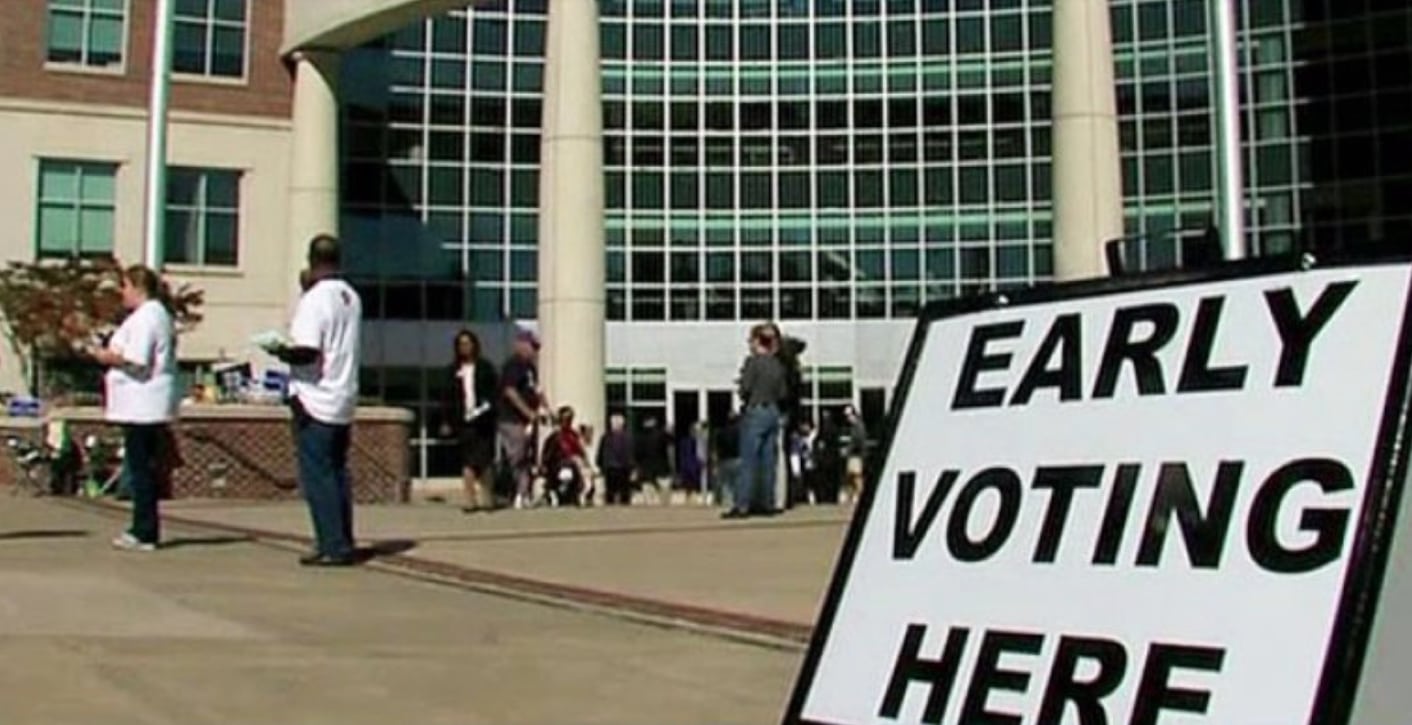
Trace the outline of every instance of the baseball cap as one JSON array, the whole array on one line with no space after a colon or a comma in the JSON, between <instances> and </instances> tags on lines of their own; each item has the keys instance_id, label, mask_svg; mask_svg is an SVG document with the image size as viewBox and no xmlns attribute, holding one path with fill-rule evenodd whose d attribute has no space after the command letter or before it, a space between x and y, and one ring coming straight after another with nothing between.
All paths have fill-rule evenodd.
<instances>
[{"instance_id":1,"label":"baseball cap","mask_svg":"<svg viewBox=\"0 0 1412 725\"><path fill-rule=\"evenodd\" d=\"M526 342L537 348L541 347L541 342L538 336L534 331L527 328L522 327L516 330L515 340Z\"/></svg>"}]
</instances>

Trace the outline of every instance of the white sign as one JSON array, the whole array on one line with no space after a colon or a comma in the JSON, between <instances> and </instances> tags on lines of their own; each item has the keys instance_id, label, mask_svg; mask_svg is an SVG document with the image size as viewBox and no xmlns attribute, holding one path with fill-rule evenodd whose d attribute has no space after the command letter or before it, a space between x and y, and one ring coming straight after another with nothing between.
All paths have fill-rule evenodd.
<instances>
[{"instance_id":1,"label":"white sign","mask_svg":"<svg viewBox=\"0 0 1412 725\"><path fill-rule=\"evenodd\" d=\"M996 309L922 321L899 388L902 399L883 468L856 515L786 720L807 723L943 723L959 725L1184 725L1326 725L1345 721L1366 640L1370 598L1380 580L1391 517L1389 493L1407 386L1409 266L1387 263L1113 291L1099 287L1037 291Z\"/></svg>"}]
</instances>

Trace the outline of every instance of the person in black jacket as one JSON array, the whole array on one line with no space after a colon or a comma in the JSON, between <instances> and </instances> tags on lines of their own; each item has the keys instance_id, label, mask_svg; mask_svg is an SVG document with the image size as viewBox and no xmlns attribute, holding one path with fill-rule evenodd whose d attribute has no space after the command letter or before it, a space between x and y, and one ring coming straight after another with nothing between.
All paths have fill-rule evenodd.
<instances>
[{"instance_id":1,"label":"person in black jacket","mask_svg":"<svg viewBox=\"0 0 1412 725\"><path fill-rule=\"evenodd\" d=\"M644 423L641 432L634 437L634 456L637 467L638 481L646 500L650 489L659 504L667 504L671 503L672 465L672 448L671 437L659 425L656 416L649 416Z\"/></svg>"},{"instance_id":2,"label":"person in black jacket","mask_svg":"<svg viewBox=\"0 0 1412 725\"><path fill-rule=\"evenodd\" d=\"M468 513L494 509L494 498L486 480L494 460L496 432L495 401L498 390L498 379L494 366L483 357L479 338L472 331L463 329L454 338L454 360L449 369L450 384L444 401L443 436L456 436L461 454L465 499L464 511Z\"/></svg>"},{"instance_id":3,"label":"person in black jacket","mask_svg":"<svg viewBox=\"0 0 1412 725\"><path fill-rule=\"evenodd\" d=\"M605 477L606 501L609 506L620 505L626 506L631 504L631 480L635 466L635 454L633 437L626 427L626 420L623 413L615 411L610 415L609 429L601 438L597 454L597 464Z\"/></svg>"}]
</instances>

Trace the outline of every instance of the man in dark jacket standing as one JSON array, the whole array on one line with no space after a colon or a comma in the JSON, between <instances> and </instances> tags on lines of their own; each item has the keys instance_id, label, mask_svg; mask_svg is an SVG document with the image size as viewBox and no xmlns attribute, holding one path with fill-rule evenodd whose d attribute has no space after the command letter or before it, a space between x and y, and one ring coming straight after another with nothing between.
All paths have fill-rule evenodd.
<instances>
[{"instance_id":1,"label":"man in dark jacket standing","mask_svg":"<svg viewBox=\"0 0 1412 725\"><path fill-rule=\"evenodd\" d=\"M631 505L631 478L635 463L635 455L632 435L626 428L625 416L619 412L614 412L610 415L609 429L601 440L597 454L597 466L604 473L607 505Z\"/></svg>"}]
</instances>

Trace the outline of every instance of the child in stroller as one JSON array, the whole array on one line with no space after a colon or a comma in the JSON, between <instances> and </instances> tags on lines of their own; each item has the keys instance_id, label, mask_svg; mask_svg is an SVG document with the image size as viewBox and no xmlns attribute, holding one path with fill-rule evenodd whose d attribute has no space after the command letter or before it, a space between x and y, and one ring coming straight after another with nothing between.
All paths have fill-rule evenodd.
<instances>
[{"instance_id":1,"label":"child in stroller","mask_svg":"<svg viewBox=\"0 0 1412 725\"><path fill-rule=\"evenodd\" d=\"M555 431L548 436L544 445L541 458L544 473L545 497L550 506L556 506L567 503L581 507L592 501L593 492L592 473L588 466L587 450L582 437L574 422L575 411L569 406L562 406L557 412L557 425Z\"/></svg>"}]
</instances>

